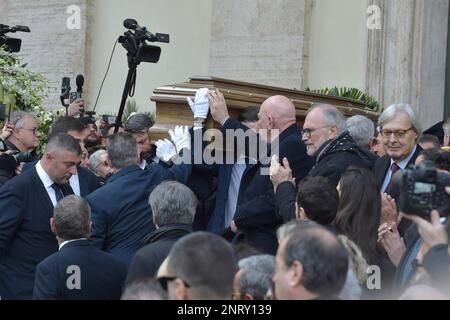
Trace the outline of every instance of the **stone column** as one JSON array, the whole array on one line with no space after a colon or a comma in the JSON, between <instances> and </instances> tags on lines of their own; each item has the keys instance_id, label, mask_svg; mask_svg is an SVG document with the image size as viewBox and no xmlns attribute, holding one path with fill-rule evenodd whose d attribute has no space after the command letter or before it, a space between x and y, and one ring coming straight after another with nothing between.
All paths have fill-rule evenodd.
<instances>
[{"instance_id":1,"label":"stone column","mask_svg":"<svg viewBox=\"0 0 450 320\"><path fill-rule=\"evenodd\" d=\"M376 97L382 106L386 107L391 104L403 102L412 104L417 113L422 124L425 129L437 122L442 120L444 103L445 87L445 65L446 57L448 10L449 0L437 0L433 1L417 0L370 0L368 5L376 5L380 7L382 20L381 29L368 30L368 55L366 79L366 90L372 95Z\"/></svg>"},{"instance_id":2,"label":"stone column","mask_svg":"<svg viewBox=\"0 0 450 320\"><path fill-rule=\"evenodd\" d=\"M279 0L275 2L268 0L215 0L213 6L210 51L210 75L219 77L265 84L290 88L301 88L305 86L307 81L309 20L311 7L310 0Z\"/></svg>"}]
</instances>

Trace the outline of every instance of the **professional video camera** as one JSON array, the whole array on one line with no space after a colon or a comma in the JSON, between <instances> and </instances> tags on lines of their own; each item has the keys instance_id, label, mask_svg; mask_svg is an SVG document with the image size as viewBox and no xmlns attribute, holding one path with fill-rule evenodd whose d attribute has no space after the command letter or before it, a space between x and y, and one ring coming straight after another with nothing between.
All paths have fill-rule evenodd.
<instances>
[{"instance_id":1,"label":"professional video camera","mask_svg":"<svg viewBox=\"0 0 450 320\"><path fill-rule=\"evenodd\" d=\"M6 25L0 24L0 46L4 45L8 51L13 52L19 52L21 48L22 39L12 38L5 36L7 33L24 32L30 32L29 28L30 27L17 25L13 27L10 27Z\"/></svg>"},{"instance_id":2,"label":"professional video camera","mask_svg":"<svg viewBox=\"0 0 450 320\"><path fill-rule=\"evenodd\" d=\"M23 162L32 162L35 160L31 151L22 152L18 151L10 151L8 148L7 144L0 137L0 152L6 152L10 155L16 160L17 164L19 164Z\"/></svg>"},{"instance_id":3,"label":"professional video camera","mask_svg":"<svg viewBox=\"0 0 450 320\"><path fill-rule=\"evenodd\" d=\"M399 210L407 214L412 214L420 216L429 220L430 212L434 209L438 210L441 216L448 216L450 213L450 196L445 192L445 187L450 185L450 175L442 172L437 172L435 164L431 161L425 159L418 167L414 166L397 173L394 178L400 191L399 204Z\"/></svg>"},{"instance_id":4,"label":"professional video camera","mask_svg":"<svg viewBox=\"0 0 450 320\"><path fill-rule=\"evenodd\" d=\"M146 62L155 63L159 61L161 51L160 47L148 45L145 41L154 42L158 42L169 43L169 34L156 33L154 34L148 31L146 27L139 26L136 20L132 19L126 19L123 23L124 27L129 30L124 33L124 35L119 37L118 41L127 51L128 67L129 69L123 92L122 98L115 124L115 132L117 132L122 123L122 118L126 101L128 96L133 96L137 77L137 66L142 62Z\"/></svg>"}]
</instances>

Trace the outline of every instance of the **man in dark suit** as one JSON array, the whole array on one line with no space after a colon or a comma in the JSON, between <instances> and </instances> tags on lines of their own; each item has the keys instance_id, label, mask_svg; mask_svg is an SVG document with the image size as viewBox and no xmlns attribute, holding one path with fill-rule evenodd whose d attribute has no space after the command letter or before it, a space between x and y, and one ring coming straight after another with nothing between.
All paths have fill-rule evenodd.
<instances>
[{"instance_id":1,"label":"man in dark suit","mask_svg":"<svg viewBox=\"0 0 450 320\"><path fill-rule=\"evenodd\" d=\"M240 184L236 186L238 190L234 204L235 208L230 225L230 231L242 233L250 245L265 253L275 254L278 242L274 233L281 223L281 219L276 213L273 187L269 177L269 171L270 161L266 154L261 155L261 148L258 152L252 152L258 157L247 165L241 175ZM280 159L287 158L291 164L294 177L299 181L307 175L313 164L313 159L307 155L305 145L301 140L301 134L296 122L295 107L287 97L281 96L274 96L269 98L262 104L259 112L257 125L258 135L254 143L260 145L259 139L268 144L272 154L278 153ZM222 124L224 131L231 130L235 132L239 129L252 133L248 128L229 116L223 95L217 90L208 92L212 117L218 122ZM250 142L244 153L247 158L253 158L251 150L257 147L251 143L253 137L250 135ZM235 156L239 157L241 150L235 150ZM233 186L231 181L228 186Z\"/></svg>"},{"instance_id":2,"label":"man in dark suit","mask_svg":"<svg viewBox=\"0 0 450 320\"><path fill-rule=\"evenodd\" d=\"M196 208L198 202L194 193L187 186L175 181L165 181L156 187L150 194L149 201L153 214L153 221L157 229L150 234L144 242L145 246L138 251L132 260L127 277L127 285L132 282L139 280L149 279L155 277L160 266L169 253L170 250L174 243L184 236L192 232L192 225Z\"/></svg>"},{"instance_id":3,"label":"man in dark suit","mask_svg":"<svg viewBox=\"0 0 450 320\"><path fill-rule=\"evenodd\" d=\"M54 122L49 133L48 140L53 136L61 134L67 134L71 136L79 142L82 152L87 152L85 148L84 142L89 134L89 130L83 122L79 119L71 117L61 117ZM77 173L70 178L69 183L75 195L85 197L89 194L94 191L101 185L98 177L90 171L77 164ZM28 163L24 165L23 171L29 170L30 168L34 167L36 163Z\"/></svg>"},{"instance_id":4,"label":"man in dark suit","mask_svg":"<svg viewBox=\"0 0 450 320\"><path fill-rule=\"evenodd\" d=\"M63 196L71 192L67 185L72 175L76 174L76 167L81 157L81 149L79 143L69 135L61 134L51 138L47 145L43 158L37 163L35 167L8 181L0 190L0 295L2 299L31 299L32 295L35 268L38 263L51 254L57 251L57 242L50 228L48 221L52 216L54 206Z\"/></svg>"},{"instance_id":5,"label":"man in dark suit","mask_svg":"<svg viewBox=\"0 0 450 320\"><path fill-rule=\"evenodd\" d=\"M185 164L175 165L169 168L155 162L144 170L139 167L139 155L136 140L130 133L118 133L107 139L107 150L111 166L116 171L108 180L106 184L91 194L86 198L92 210L93 228L91 238L95 246L112 254L124 262L127 268L132 257L143 245L144 240L155 228L152 219L152 212L148 202L148 196L156 186L165 180L176 180L185 184L191 172L191 165ZM190 135L185 140L188 144L187 149L190 149Z\"/></svg>"},{"instance_id":6,"label":"man in dark suit","mask_svg":"<svg viewBox=\"0 0 450 320\"><path fill-rule=\"evenodd\" d=\"M398 200L399 191L391 179L396 172L403 170L414 163L419 153L423 149L416 143L422 132L420 124L411 106L406 104L396 104L388 107L380 116L378 122L378 129L381 134L383 144L387 154L376 161L373 168L373 172L382 192L389 194L394 199ZM407 220L402 220L398 227L400 234L403 236L411 223Z\"/></svg>"},{"instance_id":7,"label":"man in dark suit","mask_svg":"<svg viewBox=\"0 0 450 320\"><path fill-rule=\"evenodd\" d=\"M126 268L124 264L113 256L94 247L88 240L91 228L91 210L86 200L75 195L71 195L66 197L57 204L54 210L54 214L50 221L51 230L55 233L59 246L59 251L46 258L37 265L33 295L33 299L83 300L90 299L120 299L121 291L126 274Z\"/></svg>"}]
</instances>

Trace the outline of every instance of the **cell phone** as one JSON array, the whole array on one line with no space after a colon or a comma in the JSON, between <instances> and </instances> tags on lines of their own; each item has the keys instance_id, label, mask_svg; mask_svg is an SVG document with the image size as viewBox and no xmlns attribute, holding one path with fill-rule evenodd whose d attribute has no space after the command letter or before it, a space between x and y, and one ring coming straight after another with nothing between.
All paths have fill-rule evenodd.
<instances>
[{"instance_id":1,"label":"cell phone","mask_svg":"<svg viewBox=\"0 0 450 320\"><path fill-rule=\"evenodd\" d=\"M115 116L107 115L102 115L102 119L105 123L109 125L110 124L114 124L116 122L116 118Z\"/></svg>"}]
</instances>

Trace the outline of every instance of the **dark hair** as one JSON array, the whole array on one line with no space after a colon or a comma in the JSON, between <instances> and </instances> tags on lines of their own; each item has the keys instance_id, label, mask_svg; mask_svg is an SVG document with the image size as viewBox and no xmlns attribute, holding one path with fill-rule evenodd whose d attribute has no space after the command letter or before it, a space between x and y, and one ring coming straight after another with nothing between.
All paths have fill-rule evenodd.
<instances>
[{"instance_id":1,"label":"dark hair","mask_svg":"<svg viewBox=\"0 0 450 320\"><path fill-rule=\"evenodd\" d=\"M429 160L434 162L437 155L438 155L440 149L432 148L430 149L421 150L418 155L423 157L423 160Z\"/></svg>"},{"instance_id":2,"label":"dark hair","mask_svg":"<svg viewBox=\"0 0 450 320\"><path fill-rule=\"evenodd\" d=\"M87 125L86 125L79 119L65 116L58 119L52 124L48 137L47 141L49 141L53 135L54 136L63 133L67 134L69 131L82 132L86 129Z\"/></svg>"},{"instance_id":3,"label":"dark hair","mask_svg":"<svg viewBox=\"0 0 450 320\"><path fill-rule=\"evenodd\" d=\"M418 140L418 144L424 143L426 142L430 142L433 144L433 148L437 148L438 150L441 146L440 143L439 138L434 135L430 134L423 134Z\"/></svg>"},{"instance_id":4,"label":"dark hair","mask_svg":"<svg viewBox=\"0 0 450 320\"><path fill-rule=\"evenodd\" d=\"M260 108L259 106L248 106L239 116L238 121L241 122L255 122L259 120L258 115Z\"/></svg>"},{"instance_id":5,"label":"dark hair","mask_svg":"<svg viewBox=\"0 0 450 320\"><path fill-rule=\"evenodd\" d=\"M56 235L60 238L66 240L85 238L89 237L90 231L91 213L91 209L87 201L80 197L75 195L70 195L65 197L55 205L53 217L55 222Z\"/></svg>"},{"instance_id":6,"label":"dark hair","mask_svg":"<svg viewBox=\"0 0 450 320\"><path fill-rule=\"evenodd\" d=\"M108 124L107 126L103 128L101 132L103 137L103 138L107 138L111 136L111 135L115 133L109 134L108 133L110 129L115 127L115 124ZM123 126L121 125L118 127L123 128Z\"/></svg>"},{"instance_id":7,"label":"dark hair","mask_svg":"<svg viewBox=\"0 0 450 320\"><path fill-rule=\"evenodd\" d=\"M142 113L138 113L129 118L125 125L125 131L131 133L139 133L143 131L146 131L153 126L153 122L150 117L146 114Z\"/></svg>"},{"instance_id":8,"label":"dark hair","mask_svg":"<svg viewBox=\"0 0 450 320\"><path fill-rule=\"evenodd\" d=\"M450 152L448 151L439 151L436 155L434 159L435 164L438 169L445 170L450 172Z\"/></svg>"},{"instance_id":9,"label":"dark hair","mask_svg":"<svg viewBox=\"0 0 450 320\"><path fill-rule=\"evenodd\" d=\"M377 242L378 231L381 215L381 196L378 185L372 173L364 168L350 166L348 170L342 175L339 183L340 197L340 204L334 223L337 232L347 236L360 247L367 261L371 264L378 264L380 253L380 249Z\"/></svg>"},{"instance_id":10,"label":"dark hair","mask_svg":"<svg viewBox=\"0 0 450 320\"><path fill-rule=\"evenodd\" d=\"M321 226L306 228L300 232L295 232L289 235L286 241L283 258L286 267L290 267L294 261L300 262L303 267L303 286L309 291L322 297L332 298L338 295L341 291L345 282L348 270L348 256L347 252L335 235Z\"/></svg>"},{"instance_id":11,"label":"dark hair","mask_svg":"<svg viewBox=\"0 0 450 320\"><path fill-rule=\"evenodd\" d=\"M231 297L233 280L237 269L237 263L231 245L222 238L215 234L204 232L196 232L183 237L174 244L169 254L167 270L170 276L178 277L187 283L192 291L198 299L227 299Z\"/></svg>"},{"instance_id":12,"label":"dark hair","mask_svg":"<svg viewBox=\"0 0 450 320\"><path fill-rule=\"evenodd\" d=\"M65 133L61 133L59 134L50 136L46 145L46 151L51 151L55 152L62 151L68 151L74 153L78 155L81 155L82 151L79 143L76 139L69 135Z\"/></svg>"},{"instance_id":13,"label":"dark hair","mask_svg":"<svg viewBox=\"0 0 450 320\"><path fill-rule=\"evenodd\" d=\"M320 176L313 177L309 176L302 180L298 185L297 202L298 206L303 208L308 218L309 219L323 225L330 224L335 218L339 203L339 195L335 186L332 185L327 178Z\"/></svg>"}]
</instances>

